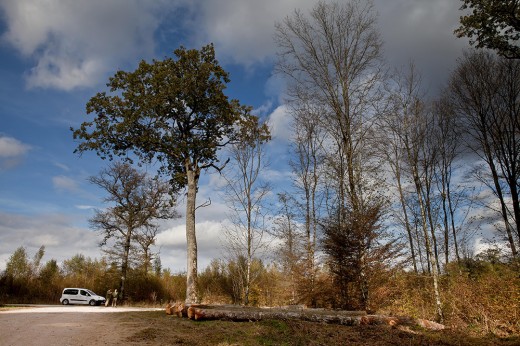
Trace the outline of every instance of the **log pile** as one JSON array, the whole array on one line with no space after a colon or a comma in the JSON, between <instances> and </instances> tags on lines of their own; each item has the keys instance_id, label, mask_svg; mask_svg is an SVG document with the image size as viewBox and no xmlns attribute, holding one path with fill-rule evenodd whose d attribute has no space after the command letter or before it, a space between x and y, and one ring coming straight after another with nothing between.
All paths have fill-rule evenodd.
<instances>
[{"instance_id":1,"label":"log pile","mask_svg":"<svg viewBox=\"0 0 520 346\"><path fill-rule=\"evenodd\" d=\"M258 321L267 319L276 320L298 320L331 324L336 324L349 326L366 325L389 325L393 327L406 326L417 326L431 330L441 330L445 328L442 324L422 319L415 319L404 317L396 317L381 315L369 315L363 311L342 311L319 309L264 308L243 307L228 305L193 305L187 306L183 303L177 303L166 305L166 314L186 318L197 321L212 320L224 320L240 322L245 321Z\"/></svg>"}]
</instances>

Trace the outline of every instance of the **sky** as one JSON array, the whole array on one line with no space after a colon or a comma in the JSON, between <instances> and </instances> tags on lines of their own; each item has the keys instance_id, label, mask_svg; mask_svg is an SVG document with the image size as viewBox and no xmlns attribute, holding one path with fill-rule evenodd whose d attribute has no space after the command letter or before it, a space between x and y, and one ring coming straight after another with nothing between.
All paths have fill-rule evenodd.
<instances>
[{"instance_id":1,"label":"sky","mask_svg":"<svg viewBox=\"0 0 520 346\"><path fill-rule=\"evenodd\" d=\"M274 40L275 24L298 9L306 12L318 2L313 0L93 0L85 1L63 0L0 0L0 270L4 270L7 261L17 247L24 246L31 258L43 244L46 252L42 262L55 258L59 263L77 254L100 259L101 254L98 244L102 237L88 227L88 219L93 216L94 208L102 208L103 192L88 182L87 178L99 173L107 164L93 153L73 154L76 145L69 130L92 118L86 114L85 105L92 96L104 89L109 77L119 70L133 71L141 60L164 59L180 46L199 49L210 42L214 43L217 59L232 78L226 92L228 96L253 107L256 114L269 121L273 139L267 147L272 167L264 173L279 190L290 187L290 170L288 166L289 121L283 101L283 80L273 72L277 48ZM432 94L443 86L463 51L469 48L467 40L455 38L453 31L458 27L460 0L375 0L374 5L379 17L379 27L389 68L399 68L413 61L423 77L424 87ZM202 178L198 198L199 203L211 199L211 206L197 210L197 230L199 269L204 268L212 259L223 256L220 236L227 212L219 191L220 182L216 175L206 175ZM163 223L155 250L160 252L163 268L169 268L176 273L186 269L185 221L181 218ZM178 211L184 215L182 200Z\"/></svg>"}]
</instances>

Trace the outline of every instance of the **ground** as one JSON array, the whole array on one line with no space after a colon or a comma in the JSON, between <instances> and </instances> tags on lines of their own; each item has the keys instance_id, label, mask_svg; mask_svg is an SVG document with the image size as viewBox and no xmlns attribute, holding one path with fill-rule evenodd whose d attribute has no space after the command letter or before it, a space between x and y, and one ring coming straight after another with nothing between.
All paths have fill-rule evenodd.
<instances>
[{"instance_id":1,"label":"ground","mask_svg":"<svg viewBox=\"0 0 520 346\"><path fill-rule=\"evenodd\" d=\"M492 345L520 345L520 338L499 339L494 337L475 338L460 332L447 331L427 332L420 330L403 330L386 326L358 326L354 327L296 321L284 321L272 320L256 322L239 322L219 321L197 322L166 315L163 309L158 310L122 308L56 306L41 308L10 309L0 312L0 345L72 345L76 346L123 345L262 345Z\"/></svg>"}]
</instances>

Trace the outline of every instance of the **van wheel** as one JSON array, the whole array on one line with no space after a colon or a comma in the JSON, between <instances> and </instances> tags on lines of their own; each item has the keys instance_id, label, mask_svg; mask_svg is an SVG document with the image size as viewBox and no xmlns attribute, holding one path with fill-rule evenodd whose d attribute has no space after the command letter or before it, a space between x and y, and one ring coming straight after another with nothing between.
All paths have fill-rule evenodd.
<instances>
[{"instance_id":1,"label":"van wheel","mask_svg":"<svg viewBox=\"0 0 520 346\"><path fill-rule=\"evenodd\" d=\"M95 300L90 300L89 303L90 306L95 306L96 304Z\"/></svg>"},{"instance_id":2,"label":"van wheel","mask_svg":"<svg viewBox=\"0 0 520 346\"><path fill-rule=\"evenodd\" d=\"M62 302L63 305L68 305L69 303L70 302L66 299L65 298Z\"/></svg>"}]
</instances>

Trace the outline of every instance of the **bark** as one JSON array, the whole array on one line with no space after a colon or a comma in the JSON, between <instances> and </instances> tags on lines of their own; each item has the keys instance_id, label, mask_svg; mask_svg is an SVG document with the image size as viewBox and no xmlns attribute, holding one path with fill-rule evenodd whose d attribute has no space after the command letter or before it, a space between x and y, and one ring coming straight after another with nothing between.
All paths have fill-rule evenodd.
<instances>
[{"instance_id":1,"label":"bark","mask_svg":"<svg viewBox=\"0 0 520 346\"><path fill-rule=\"evenodd\" d=\"M398 190L399 194L399 198L404 218L405 227L407 232L409 243L414 271L414 273L418 273L415 250L412 233L408 216L404 194L401 181L401 170L399 166L397 159L396 161L394 171L395 176Z\"/></svg>"},{"instance_id":2,"label":"bark","mask_svg":"<svg viewBox=\"0 0 520 346\"><path fill-rule=\"evenodd\" d=\"M454 245L455 247L455 251L457 262L458 263L460 263L461 259L460 258L459 250L457 237L455 223L455 214L453 205L452 200L451 190L450 188L450 184L448 181L447 188L447 196L448 204L450 215L452 232Z\"/></svg>"},{"instance_id":3,"label":"bark","mask_svg":"<svg viewBox=\"0 0 520 346\"><path fill-rule=\"evenodd\" d=\"M484 139L483 143L486 161L487 161L491 173L496 195L499 198L501 210L501 214L503 219L507 236L513 256L516 257L518 256L518 252L516 248L511 225L509 219L509 214L500 182L499 177L496 166L493 160L493 156L491 153L488 137L486 131L483 134Z\"/></svg>"},{"instance_id":4,"label":"bark","mask_svg":"<svg viewBox=\"0 0 520 346\"><path fill-rule=\"evenodd\" d=\"M195 224L196 196L199 176L199 172L193 169L189 162L187 165L187 177L188 185L186 211L186 228L187 250L187 278L186 301L187 304L197 303L197 246Z\"/></svg>"},{"instance_id":5,"label":"bark","mask_svg":"<svg viewBox=\"0 0 520 346\"><path fill-rule=\"evenodd\" d=\"M128 269L128 264L130 248L131 239L132 235L131 226L129 226L127 231L124 248L124 253L122 261L122 265L121 278L119 288L120 295L121 299L125 299L125 283L127 275Z\"/></svg>"},{"instance_id":6,"label":"bark","mask_svg":"<svg viewBox=\"0 0 520 346\"><path fill-rule=\"evenodd\" d=\"M432 246L428 235L427 218L427 212L425 202L423 199L423 190L416 164L411 164L413 178L417 194L420 209L422 226L425 244L426 253L428 258L428 263L433 279L434 292L437 312L437 318L442 322L444 317L443 315L438 279L439 273L436 258L432 250ZM411 159L412 155L410 154L411 150L407 145L407 149L409 160L409 162L415 163L416 161Z\"/></svg>"}]
</instances>

